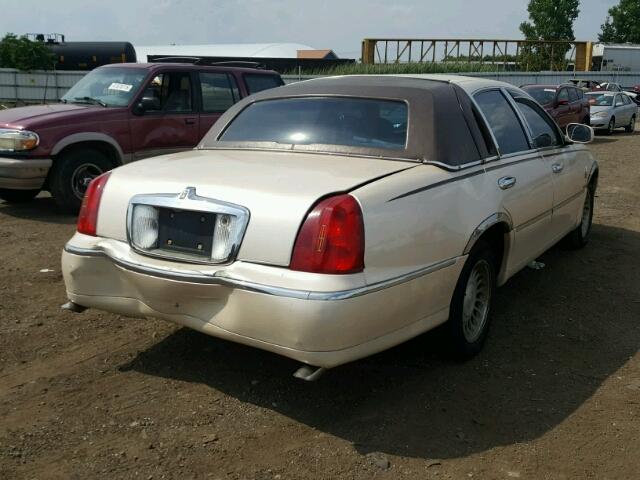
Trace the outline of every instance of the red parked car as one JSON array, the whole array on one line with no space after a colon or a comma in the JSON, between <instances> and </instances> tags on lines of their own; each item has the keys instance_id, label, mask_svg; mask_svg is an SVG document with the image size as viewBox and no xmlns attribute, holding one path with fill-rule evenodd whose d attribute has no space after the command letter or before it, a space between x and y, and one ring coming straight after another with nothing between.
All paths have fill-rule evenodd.
<instances>
[{"instance_id":1,"label":"red parked car","mask_svg":"<svg viewBox=\"0 0 640 480\"><path fill-rule=\"evenodd\" d=\"M528 85L520 87L541 104L548 113L555 119L559 126L564 130L569 123L578 123L589 124L590 116L589 102L582 89L575 86L576 85Z\"/></svg>"},{"instance_id":2,"label":"red parked car","mask_svg":"<svg viewBox=\"0 0 640 480\"><path fill-rule=\"evenodd\" d=\"M84 77L66 93L59 104L31 106L0 111L0 198L9 202L22 202L30 200L42 190L49 190L59 206L68 211L77 211L89 182L105 171L137 159L194 148L225 110L245 96L267 89L285 84L276 72L251 68L225 67L178 63L158 63L154 64L117 64L97 68Z\"/></svg>"}]
</instances>

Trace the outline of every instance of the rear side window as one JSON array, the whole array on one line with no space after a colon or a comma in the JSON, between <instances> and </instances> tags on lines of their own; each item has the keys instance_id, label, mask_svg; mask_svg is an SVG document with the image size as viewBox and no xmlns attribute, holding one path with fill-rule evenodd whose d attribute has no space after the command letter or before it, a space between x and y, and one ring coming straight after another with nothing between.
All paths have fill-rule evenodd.
<instances>
[{"instance_id":1,"label":"rear side window","mask_svg":"<svg viewBox=\"0 0 640 480\"><path fill-rule=\"evenodd\" d=\"M265 90L281 86L284 84L282 80L279 76L273 75L245 74L244 77L247 89L249 94L253 94Z\"/></svg>"},{"instance_id":2,"label":"rear side window","mask_svg":"<svg viewBox=\"0 0 640 480\"><path fill-rule=\"evenodd\" d=\"M239 100L239 96L237 86L233 77L225 73L213 73L199 72L202 98L202 112L224 112L236 102Z\"/></svg>"},{"instance_id":3,"label":"rear side window","mask_svg":"<svg viewBox=\"0 0 640 480\"><path fill-rule=\"evenodd\" d=\"M574 102L578 100L578 95L576 89L572 88L570 88L568 89L569 93L569 97L571 102Z\"/></svg>"},{"instance_id":4,"label":"rear side window","mask_svg":"<svg viewBox=\"0 0 640 480\"><path fill-rule=\"evenodd\" d=\"M622 95L623 100L626 105L631 104L631 99L626 95Z\"/></svg>"},{"instance_id":5,"label":"rear side window","mask_svg":"<svg viewBox=\"0 0 640 480\"><path fill-rule=\"evenodd\" d=\"M550 123L551 121L538 107L531 104L523 99L516 99L517 108L520 110L530 128L532 135L535 148L542 148L561 145L561 141L554 126Z\"/></svg>"},{"instance_id":6,"label":"rear side window","mask_svg":"<svg viewBox=\"0 0 640 480\"><path fill-rule=\"evenodd\" d=\"M490 90L478 94L474 97L478 105L485 117L498 143L502 155L506 154L529 150L529 145L525 134L516 114L500 91L496 90Z\"/></svg>"}]
</instances>

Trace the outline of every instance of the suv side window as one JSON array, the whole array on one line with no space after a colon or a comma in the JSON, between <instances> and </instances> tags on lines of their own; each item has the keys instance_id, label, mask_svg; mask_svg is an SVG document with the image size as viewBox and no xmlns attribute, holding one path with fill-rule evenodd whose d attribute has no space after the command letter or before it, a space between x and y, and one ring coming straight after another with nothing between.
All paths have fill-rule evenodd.
<instances>
[{"instance_id":1,"label":"suv side window","mask_svg":"<svg viewBox=\"0 0 640 480\"><path fill-rule=\"evenodd\" d=\"M525 151L530 149L527 139L521 124L514 110L512 109L507 100L499 90L488 90L475 95L474 97L480 109L484 115L497 141L501 154L507 154L521 151Z\"/></svg>"},{"instance_id":2,"label":"suv side window","mask_svg":"<svg viewBox=\"0 0 640 480\"><path fill-rule=\"evenodd\" d=\"M568 89L570 102L574 102L578 100L578 96L577 92L575 88L570 88Z\"/></svg>"},{"instance_id":3,"label":"suv side window","mask_svg":"<svg viewBox=\"0 0 640 480\"><path fill-rule=\"evenodd\" d=\"M275 75L257 74L245 74L244 78L248 93L251 94L257 93L261 91L285 85L280 77Z\"/></svg>"},{"instance_id":4,"label":"suv side window","mask_svg":"<svg viewBox=\"0 0 640 480\"><path fill-rule=\"evenodd\" d=\"M202 111L209 113L217 113L225 111L239 100L239 95L237 85L234 78L226 73L200 72L199 77L201 87L202 103Z\"/></svg>"},{"instance_id":5,"label":"suv side window","mask_svg":"<svg viewBox=\"0 0 640 480\"><path fill-rule=\"evenodd\" d=\"M567 89L566 88L562 88L558 94L557 100L560 101L569 101L569 94Z\"/></svg>"},{"instance_id":6,"label":"suv side window","mask_svg":"<svg viewBox=\"0 0 640 480\"><path fill-rule=\"evenodd\" d=\"M193 111L193 91L191 81L191 75L187 72L168 72L159 74L146 86L143 96L152 98L156 100L156 108L147 108L147 112L189 112Z\"/></svg>"},{"instance_id":7,"label":"suv side window","mask_svg":"<svg viewBox=\"0 0 640 480\"><path fill-rule=\"evenodd\" d=\"M526 99L520 98L516 98L517 107L524 117L531 131L535 148L542 148L562 145L562 141L558 134L556 129L549 118L541 111L539 107Z\"/></svg>"}]
</instances>

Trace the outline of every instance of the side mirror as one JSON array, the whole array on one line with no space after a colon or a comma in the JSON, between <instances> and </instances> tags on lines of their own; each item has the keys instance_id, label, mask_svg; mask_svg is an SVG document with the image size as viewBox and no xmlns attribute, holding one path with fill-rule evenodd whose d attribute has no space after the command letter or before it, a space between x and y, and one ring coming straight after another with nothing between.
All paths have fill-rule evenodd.
<instances>
[{"instance_id":1,"label":"side mirror","mask_svg":"<svg viewBox=\"0 0 640 480\"><path fill-rule=\"evenodd\" d=\"M158 111L161 109L160 100L156 97L148 97L144 96L133 108L133 113L137 115L141 115L148 111Z\"/></svg>"},{"instance_id":2,"label":"side mirror","mask_svg":"<svg viewBox=\"0 0 640 480\"><path fill-rule=\"evenodd\" d=\"M589 126L582 124L571 123L567 127L567 138L573 142L578 143L586 144L592 142L594 138L594 130Z\"/></svg>"}]
</instances>

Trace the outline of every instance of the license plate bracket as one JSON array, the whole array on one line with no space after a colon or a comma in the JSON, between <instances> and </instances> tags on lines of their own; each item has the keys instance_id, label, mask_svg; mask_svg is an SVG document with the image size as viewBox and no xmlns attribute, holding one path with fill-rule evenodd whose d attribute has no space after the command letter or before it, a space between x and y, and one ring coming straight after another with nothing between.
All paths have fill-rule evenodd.
<instances>
[{"instance_id":1,"label":"license plate bracket","mask_svg":"<svg viewBox=\"0 0 640 480\"><path fill-rule=\"evenodd\" d=\"M212 250L213 234L215 226L215 214L210 212L203 212L160 208L159 213L158 249L165 251L181 253L206 258L210 258Z\"/></svg>"}]
</instances>

